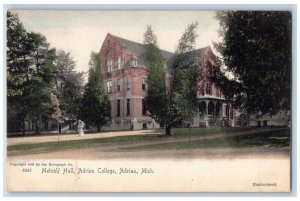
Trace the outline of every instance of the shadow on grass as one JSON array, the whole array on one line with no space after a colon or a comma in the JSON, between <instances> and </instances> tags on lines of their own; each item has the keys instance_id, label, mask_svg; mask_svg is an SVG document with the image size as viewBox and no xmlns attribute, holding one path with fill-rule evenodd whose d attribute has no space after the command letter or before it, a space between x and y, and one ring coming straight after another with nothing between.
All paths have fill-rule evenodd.
<instances>
[{"instance_id":1,"label":"shadow on grass","mask_svg":"<svg viewBox=\"0 0 300 201\"><path fill-rule=\"evenodd\" d=\"M208 139L188 141L183 141L163 143L157 144L145 145L132 147L122 148L124 150L142 150L165 149L185 149L208 148L226 148L255 147L290 147L290 135L289 130L284 130L282 131L271 131L262 134L258 132L257 134L253 135L253 134L229 137L213 139Z\"/></svg>"}]
</instances>

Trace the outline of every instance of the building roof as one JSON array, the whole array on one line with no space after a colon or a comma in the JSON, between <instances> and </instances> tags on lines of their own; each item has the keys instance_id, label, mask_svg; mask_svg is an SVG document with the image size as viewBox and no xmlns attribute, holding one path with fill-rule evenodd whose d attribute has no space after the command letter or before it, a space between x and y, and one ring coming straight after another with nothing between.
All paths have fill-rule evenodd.
<instances>
[{"instance_id":1,"label":"building roof","mask_svg":"<svg viewBox=\"0 0 300 201\"><path fill-rule=\"evenodd\" d=\"M136 56L140 65L148 66L146 64L146 49L145 45L137 42L132 41L113 35L113 36L118 42L120 44L124 47L125 47L127 52L131 53ZM204 52L209 46L202 48L185 53L183 55L188 54L188 56L186 60L186 62L190 64L192 63L196 63L201 56ZM165 50L161 50L164 59L167 60L167 70L172 72L171 68L173 60L175 54L171 52Z\"/></svg>"},{"instance_id":2,"label":"building roof","mask_svg":"<svg viewBox=\"0 0 300 201\"><path fill-rule=\"evenodd\" d=\"M203 54L208 47L209 49L209 46L206 47L190 51L182 54L183 57L182 62L180 65L182 68L186 68L189 67L194 64L198 64ZM168 69L166 69L170 72L172 72L172 64L174 61L175 57L173 55L168 61L168 66L167 64Z\"/></svg>"},{"instance_id":3,"label":"building roof","mask_svg":"<svg viewBox=\"0 0 300 201\"><path fill-rule=\"evenodd\" d=\"M137 57L139 61L139 63L146 66L146 49L145 45L140 43L128 40L114 35L113 36L122 46L126 48L127 52L131 53ZM165 60L169 60L174 54L171 52L165 50L161 50L163 57Z\"/></svg>"}]
</instances>

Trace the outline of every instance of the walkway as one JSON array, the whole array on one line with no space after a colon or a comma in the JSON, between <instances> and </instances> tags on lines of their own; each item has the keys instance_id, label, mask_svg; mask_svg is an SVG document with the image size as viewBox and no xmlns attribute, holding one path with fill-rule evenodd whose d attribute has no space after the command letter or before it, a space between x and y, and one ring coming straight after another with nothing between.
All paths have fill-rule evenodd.
<instances>
[{"instance_id":1,"label":"walkway","mask_svg":"<svg viewBox=\"0 0 300 201\"><path fill-rule=\"evenodd\" d=\"M85 134L84 136L80 136L77 134L69 134L51 135L47 135L24 137L7 138L7 146L18 144L33 143L47 142L58 141L59 138L59 141L77 140L86 139L102 138L113 137L122 136L137 135L141 135L154 134L154 130L139 130L137 131L116 131L112 132L94 133Z\"/></svg>"}]
</instances>

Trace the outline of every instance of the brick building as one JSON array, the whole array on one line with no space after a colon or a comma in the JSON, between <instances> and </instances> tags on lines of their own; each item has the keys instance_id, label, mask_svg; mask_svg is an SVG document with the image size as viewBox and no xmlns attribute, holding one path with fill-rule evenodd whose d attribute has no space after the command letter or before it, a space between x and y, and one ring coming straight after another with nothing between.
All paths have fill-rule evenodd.
<instances>
[{"instance_id":1,"label":"brick building","mask_svg":"<svg viewBox=\"0 0 300 201\"><path fill-rule=\"evenodd\" d=\"M121 130L150 128L159 126L147 115L147 111L145 110L144 97L147 89L146 82L148 71L146 64L146 50L143 44L135 42L112 35L108 33L104 41L100 50L100 55L102 70L108 95L111 101L112 108L111 115L113 121L102 129L107 130ZM229 101L225 99L218 87L208 81L207 76L210 71L214 68L219 68L216 58L210 47L207 47L190 52L193 56L194 61L199 63L199 70L204 73L203 79L198 84L200 89L197 95L199 103L199 114L194 120L193 127L203 126L207 127L225 123L222 119L226 118L225 124L232 124L232 110ZM168 68L167 63L172 57L174 53L162 50L163 57L165 62L165 68L168 73Z\"/></svg>"}]
</instances>

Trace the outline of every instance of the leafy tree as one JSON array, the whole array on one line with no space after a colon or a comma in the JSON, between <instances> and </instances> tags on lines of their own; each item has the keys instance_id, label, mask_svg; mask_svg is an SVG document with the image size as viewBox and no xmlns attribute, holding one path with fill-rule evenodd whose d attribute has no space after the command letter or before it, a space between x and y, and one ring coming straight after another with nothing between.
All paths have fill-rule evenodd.
<instances>
[{"instance_id":1,"label":"leafy tree","mask_svg":"<svg viewBox=\"0 0 300 201\"><path fill-rule=\"evenodd\" d=\"M29 116L36 120L36 133L39 134L40 130L41 118L43 114L51 114L52 110L51 92L52 88L52 84L54 80L56 73L56 66L54 65L55 55L55 49L49 49L49 43L47 43L46 38L40 34L34 33L30 33L31 42L33 46L32 57L32 64L30 67L31 76L29 84L26 90L27 96L29 99L28 105L31 109Z\"/></svg>"},{"instance_id":2,"label":"leafy tree","mask_svg":"<svg viewBox=\"0 0 300 201\"><path fill-rule=\"evenodd\" d=\"M60 109L60 104L56 95L54 94L56 93L51 93L51 99L53 110L51 117L56 121L58 125L59 131L58 133L61 133L61 123L63 123L63 118L62 113Z\"/></svg>"},{"instance_id":3,"label":"leafy tree","mask_svg":"<svg viewBox=\"0 0 300 201\"><path fill-rule=\"evenodd\" d=\"M179 41L179 44L175 54L171 61L171 69L167 78L166 77L163 66L163 61L161 53L156 44L156 38L152 30L149 26L144 36L144 42L146 45L146 51L149 68L148 83L148 90L146 100L147 105L152 116L161 123L163 122L166 128L165 135L170 137L172 127L179 124L185 123L193 118L196 114L197 109L196 104L196 84L198 72L190 53L194 48L195 44L197 23L193 23L187 27L187 28Z\"/></svg>"},{"instance_id":4,"label":"leafy tree","mask_svg":"<svg viewBox=\"0 0 300 201\"><path fill-rule=\"evenodd\" d=\"M192 23L187 27L180 40L176 51L174 56L171 62L171 69L168 89L167 102L166 125L166 136L171 135L171 130L173 126L179 123L183 123L185 121L190 121L196 114L197 109L196 88L197 81L199 73L198 73L196 64L191 53L195 47L195 41L197 36L196 31L198 24L196 23Z\"/></svg>"},{"instance_id":5,"label":"leafy tree","mask_svg":"<svg viewBox=\"0 0 300 201\"><path fill-rule=\"evenodd\" d=\"M60 103L60 108L62 111L62 115L70 119L69 124L69 128L71 129L71 120L76 120L78 116L79 111L79 107L78 103L80 102L81 95L83 91L83 87L84 79L83 77L84 73L82 72L76 72L75 68L77 64L71 56L70 52L66 52L63 50L58 50L56 56L56 60L57 72L55 82L55 88L57 92L57 96Z\"/></svg>"},{"instance_id":6,"label":"leafy tree","mask_svg":"<svg viewBox=\"0 0 300 201\"><path fill-rule=\"evenodd\" d=\"M154 119L162 125L166 124L165 123L166 105L166 86L165 82L166 76L164 65L163 57L161 51L157 45L157 41L156 37L153 32L151 26L148 26L146 31L144 35L144 43L146 47L146 52L147 64L149 72L148 74L147 81L148 86L147 91L145 98L145 102L149 111Z\"/></svg>"},{"instance_id":7,"label":"leafy tree","mask_svg":"<svg viewBox=\"0 0 300 201\"><path fill-rule=\"evenodd\" d=\"M224 40L220 43L216 45L218 51L222 54L224 63L227 67L227 71L234 75L234 80L230 80L223 74L218 78L214 78L225 94L233 98L237 106L243 106L249 113L274 114L281 110L290 110L291 90L291 13L284 11L222 11L217 13L216 17L220 22L220 33Z\"/></svg>"},{"instance_id":8,"label":"leafy tree","mask_svg":"<svg viewBox=\"0 0 300 201\"><path fill-rule=\"evenodd\" d=\"M99 54L92 52L89 64L90 68L88 82L85 87L80 109L79 118L89 125L97 127L98 132L100 131L102 126L109 122L111 119L111 104L105 90L104 85L103 77L101 72L100 59Z\"/></svg>"},{"instance_id":9,"label":"leafy tree","mask_svg":"<svg viewBox=\"0 0 300 201\"><path fill-rule=\"evenodd\" d=\"M57 74L55 82L55 87L58 93L58 95L62 95L63 89L67 82L71 82L76 85L77 90L81 93L83 90L84 83L83 72L76 72L75 67L76 67L76 63L72 57L71 56L70 52L66 52L63 50L58 50L57 53L56 58Z\"/></svg>"},{"instance_id":10,"label":"leafy tree","mask_svg":"<svg viewBox=\"0 0 300 201\"><path fill-rule=\"evenodd\" d=\"M14 120L21 121L22 123L22 131L25 135L25 118L35 118L37 122L36 132L39 133L39 124L42 113L51 113L51 99L50 97L51 83L55 74L55 67L53 63L55 56L55 49L49 50L49 45L46 41L45 37L39 34L33 32L29 33L24 28L17 15L7 12L7 19L7 75L8 94L7 92L8 100L8 116L14 118L7 120L14 125Z\"/></svg>"},{"instance_id":11,"label":"leafy tree","mask_svg":"<svg viewBox=\"0 0 300 201\"><path fill-rule=\"evenodd\" d=\"M61 100L61 109L65 111L69 116L70 118L75 119L77 118L79 111L79 107L78 103L80 102L80 98L81 98L79 91L78 91L76 86L75 83L71 82L72 81L67 81L64 87L60 98Z\"/></svg>"},{"instance_id":12,"label":"leafy tree","mask_svg":"<svg viewBox=\"0 0 300 201\"><path fill-rule=\"evenodd\" d=\"M30 74L29 67L32 62L30 55L32 50L32 47L29 42L29 38L28 34L19 19L18 16L8 11L7 14L7 96L8 118L8 129L16 128L18 123L21 122L22 126L22 133L25 134L25 119L30 111L30 109L27 104L30 100L25 96L27 86L29 85Z\"/></svg>"}]
</instances>

